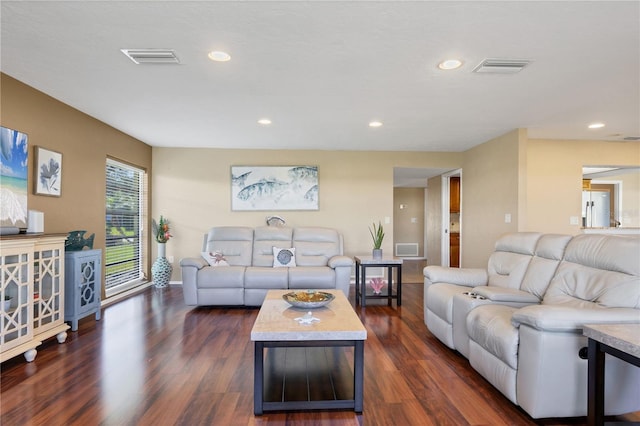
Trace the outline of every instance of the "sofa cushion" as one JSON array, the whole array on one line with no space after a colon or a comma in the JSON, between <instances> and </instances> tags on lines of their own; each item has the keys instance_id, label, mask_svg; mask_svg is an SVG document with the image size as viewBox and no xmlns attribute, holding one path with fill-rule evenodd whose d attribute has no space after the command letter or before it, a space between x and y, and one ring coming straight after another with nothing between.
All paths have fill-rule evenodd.
<instances>
[{"instance_id":1,"label":"sofa cushion","mask_svg":"<svg viewBox=\"0 0 640 426\"><path fill-rule=\"evenodd\" d=\"M327 228L315 227L303 227L293 229L293 247L296 248L296 262L298 266L327 266L329 258L342 254L342 243L340 235L336 230Z\"/></svg>"},{"instance_id":2,"label":"sofa cushion","mask_svg":"<svg viewBox=\"0 0 640 426\"><path fill-rule=\"evenodd\" d=\"M198 271L197 276L197 286L199 289L210 288L234 288L238 287L242 288L244 285L245 266L214 267L208 266Z\"/></svg>"},{"instance_id":3,"label":"sofa cushion","mask_svg":"<svg viewBox=\"0 0 640 426\"><path fill-rule=\"evenodd\" d=\"M254 232L253 257L252 266L270 267L274 266L273 247L292 247L292 239L293 229L286 227L274 227L265 226L261 227L257 227Z\"/></svg>"},{"instance_id":4,"label":"sofa cushion","mask_svg":"<svg viewBox=\"0 0 640 426\"><path fill-rule=\"evenodd\" d=\"M592 267L599 269L619 272L630 275L636 276L640 276L640 239L636 236L618 236L591 234L575 236L568 245L566 249L564 260L570 262Z\"/></svg>"},{"instance_id":5,"label":"sofa cushion","mask_svg":"<svg viewBox=\"0 0 640 426\"><path fill-rule=\"evenodd\" d=\"M245 288L258 289L288 289L288 270L285 268L259 267L254 266L252 267L247 267L245 273Z\"/></svg>"},{"instance_id":6,"label":"sofa cushion","mask_svg":"<svg viewBox=\"0 0 640 426\"><path fill-rule=\"evenodd\" d=\"M522 283L520 289L534 295L541 301L563 257L565 249L572 237L568 235L550 234L546 234L541 236L537 243L534 257L531 259Z\"/></svg>"},{"instance_id":7,"label":"sofa cushion","mask_svg":"<svg viewBox=\"0 0 640 426\"><path fill-rule=\"evenodd\" d=\"M530 261L534 254L537 242L542 234L531 232L522 232L520 233L510 233L504 235L496 241L495 250L491 255L488 262L488 285L509 288L519 289Z\"/></svg>"},{"instance_id":8,"label":"sofa cushion","mask_svg":"<svg viewBox=\"0 0 640 426\"><path fill-rule=\"evenodd\" d=\"M273 247L273 268L284 267L296 267L295 248L285 248Z\"/></svg>"},{"instance_id":9,"label":"sofa cushion","mask_svg":"<svg viewBox=\"0 0 640 426\"><path fill-rule=\"evenodd\" d=\"M519 289L532 256L508 252L494 252L490 257L488 265L488 285L507 288Z\"/></svg>"},{"instance_id":10,"label":"sofa cushion","mask_svg":"<svg viewBox=\"0 0 640 426\"><path fill-rule=\"evenodd\" d=\"M288 268L289 278L289 288L294 289L326 289L335 288L335 272L332 268L325 266L316 267L310 266L309 267L299 268Z\"/></svg>"},{"instance_id":11,"label":"sofa cushion","mask_svg":"<svg viewBox=\"0 0 640 426\"><path fill-rule=\"evenodd\" d=\"M580 308L615 307L640 309L640 247L640 238L589 234L574 237L567 247L564 258L551 282L543 300L543 304L563 305Z\"/></svg>"},{"instance_id":12,"label":"sofa cushion","mask_svg":"<svg viewBox=\"0 0 640 426\"><path fill-rule=\"evenodd\" d=\"M253 239L254 228L244 227L215 227L211 228L207 236L206 246L203 251L210 252L221 252L229 264L233 266L250 266L252 263Z\"/></svg>"},{"instance_id":13,"label":"sofa cushion","mask_svg":"<svg viewBox=\"0 0 640 426\"><path fill-rule=\"evenodd\" d=\"M453 300L454 296L471 290L470 288L446 283L437 283L431 285L427 288L425 297L427 309L432 312L440 318L451 324L453 320Z\"/></svg>"},{"instance_id":14,"label":"sofa cushion","mask_svg":"<svg viewBox=\"0 0 640 426\"><path fill-rule=\"evenodd\" d=\"M617 272L600 270L568 262L562 262L543 299L543 304L560 305L581 308L608 307L622 307L640 309L640 277L636 277Z\"/></svg>"},{"instance_id":15,"label":"sofa cushion","mask_svg":"<svg viewBox=\"0 0 640 426\"><path fill-rule=\"evenodd\" d=\"M467 330L470 339L513 369L517 369L518 363L517 359L519 338L518 328L514 327L511 322L512 315L518 309L503 305L483 305L474 309L468 314L466 322Z\"/></svg>"},{"instance_id":16,"label":"sofa cushion","mask_svg":"<svg viewBox=\"0 0 640 426\"><path fill-rule=\"evenodd\" d=\"M495 244L495 252L506 252L517 253L532 256L535 252L538 241L543 234L536 232L518 232L516 233L511 233L505 234L498 239Z\"/></svg>"}]
</instances>

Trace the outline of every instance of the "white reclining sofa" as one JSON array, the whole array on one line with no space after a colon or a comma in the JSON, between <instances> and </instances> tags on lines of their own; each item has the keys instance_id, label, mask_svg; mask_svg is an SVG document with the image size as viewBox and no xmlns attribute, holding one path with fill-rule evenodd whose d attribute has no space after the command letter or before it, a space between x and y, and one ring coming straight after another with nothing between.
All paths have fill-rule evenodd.
<instances>
[{"instance_id":1,"label":"white reclining sofa","mask_svg":"<svg viewBox=\"0 0 640 426\"><path fill-rule=\"evenodd\" d=\"M640 323L640 238L636 236L586 235L572 236L532 233L513 233L501 237L496 243L496 250L490 257L487 270L429 266L425 268L424 311L426 326L437 338L469 359L471 366L513 402L534 418L586 416L587 412L587 367L586 352L587 340L582 334L583 324L608 323ZM640 410L640 369L607 355L606 359L605 414L614 415Z\"/></svg>"},{"instance_id":2,"label":"white reclining sofa","mask_svg":"<svg viewBox=\"0 0 640 426\"><path fill-rule=\"evenodd\" d=\"M237 305L260 306L263 302L267 291L271 289L340 289L348 296L353 259L343 255L343 238L335 229L316 227L247 227L227 226L225 227L213 227L204 237L202 254L218 253L225 258L224 266L211 265L203 256L182 259L180 263L182 272L183 290L185 304L192 306L206 305L219 306ZM279 267L274 261L274 247L281 249L291 249L295 256L295 267Z\"/></svg>"}]
</instances>

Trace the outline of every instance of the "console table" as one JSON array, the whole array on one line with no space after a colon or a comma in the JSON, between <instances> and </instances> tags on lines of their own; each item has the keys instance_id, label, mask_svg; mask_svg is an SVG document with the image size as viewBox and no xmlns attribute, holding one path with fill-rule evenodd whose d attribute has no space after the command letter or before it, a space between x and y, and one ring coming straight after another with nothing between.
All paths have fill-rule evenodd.
<instances>
[{"instance_id":1,"label":"console table","mask_svg":"<svg viewBox=\"0 0 640 426\"><path fill-rule=\"evenodd\" d=\"M595 324L584 326L583 333L588 339L588 426L604 425L604 396L605 374L605 354L609 354L634 365L640 367L640 324Z\"/></svg>"},{"instance_id":2,"label":"console table","mask_svg":"<svg viewBox=\"0 0 640 426\"><path fill-rule=\"evenodd\" d=\"M67 234L20 234L0 237L0 263L2 271L0 278L0 298L5 301L0 310L0 363L22 353L27 362L32 362L37 354L36 348L46 339L55 336L60 344L66 340L69 326L64 323L64 245Z\"/></svg>"},{"instance_id":3,"label":"console table","mask_svg":"<svg viewBox=\"0 0 640 426\"><path fill-rule=\"evenodd\" d=\"M403 259L394 257L373 258L372 256L355 256L355 287L356 305L361 304L362 307L366 307L366 299L386 299L391 307L392 299L396 299L397 306L401 306L402 269ZM374 294L372 291L367 293L366 278L366 268L377 267L387 268L388 274L387 290L386 294ZM395 268L397 272L396 281L396 291L393 290L393 269Z\"/></svg>"}]
</instances>

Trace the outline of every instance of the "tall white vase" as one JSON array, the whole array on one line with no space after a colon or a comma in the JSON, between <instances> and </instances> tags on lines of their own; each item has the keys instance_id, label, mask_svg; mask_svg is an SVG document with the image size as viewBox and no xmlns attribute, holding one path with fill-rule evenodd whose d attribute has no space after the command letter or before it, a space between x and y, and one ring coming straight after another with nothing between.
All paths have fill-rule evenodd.
<instances>
[{"instance_id":1,"label":"tall white vase","mask_svg":"<svg viewBox=\"0 0 640 426\"><path fill-rule=\"evenodd\" d=\"M157 248L158 256L153 264L151 269L153 280L154 286L158 288L163 288L168 286L171 277L172 271L172 266L170 262L166 259L166 243L158 243Z\"/></svg>"}]
</instances>

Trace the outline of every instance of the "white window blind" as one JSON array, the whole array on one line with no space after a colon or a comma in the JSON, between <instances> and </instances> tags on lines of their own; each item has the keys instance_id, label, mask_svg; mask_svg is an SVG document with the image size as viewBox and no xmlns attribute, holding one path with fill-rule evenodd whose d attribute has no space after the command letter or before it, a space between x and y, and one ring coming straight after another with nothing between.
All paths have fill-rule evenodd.
<instances>
[{"instance_id":1,"label":"white window blind","mask_svg":"<svg viewBox=\"0 0 640 426\"><path fill-rule=\"evenodd\" d=\"M144 210L146 194L146 171L107 158L106 169L106 213L105 220L106 224L105 259L105 289L108 296L130 288L145 281L143 266L143 222L145 214Z\"/></svg>"}]
</instances>

